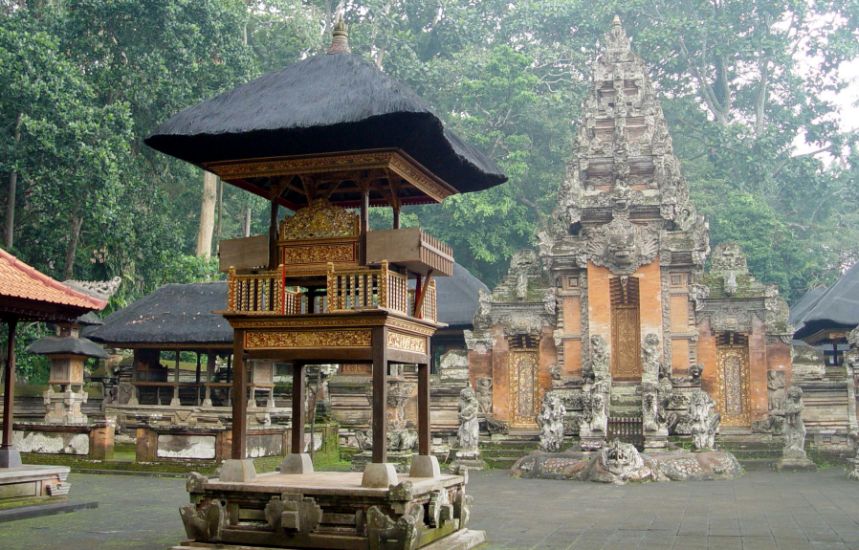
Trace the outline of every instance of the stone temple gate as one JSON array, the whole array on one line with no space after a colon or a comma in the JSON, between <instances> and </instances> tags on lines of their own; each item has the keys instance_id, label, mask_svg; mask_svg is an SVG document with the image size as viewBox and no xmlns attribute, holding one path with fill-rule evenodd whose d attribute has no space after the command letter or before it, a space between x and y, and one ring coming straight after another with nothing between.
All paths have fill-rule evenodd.
<instances>
[{"instance_id":1,"label":"stone temple gate","mask_svg":"<svg viewBox=\"0 0 859 550\"><path fill-rule=\"evenodd\" d=\"M769 413L767 377L790 378L791 362L787 307L775 287L758 283L748 272L745 258L736 244L720 244L711 254L707 223L691 202L662 110L640 57L633 53L619 20L615 19L593 71L592 89L585 102L566 179L561 186L550 225L537 234L537 247L514 254L508 273L491 293L483 293L467 342L473 387L492 387L491 410L485 412L511 429L534 430L542 396L551 391L563 397L568 413L568 431L580 434L584 447L604 441L611 418L644 417L647 445L659 447L669 432L683 432L681 417L692 391L703 389L712 397L725 425L747 430ZM712 262L708 273L704 268L708 255Z\"/></svg>"}]
</instances>

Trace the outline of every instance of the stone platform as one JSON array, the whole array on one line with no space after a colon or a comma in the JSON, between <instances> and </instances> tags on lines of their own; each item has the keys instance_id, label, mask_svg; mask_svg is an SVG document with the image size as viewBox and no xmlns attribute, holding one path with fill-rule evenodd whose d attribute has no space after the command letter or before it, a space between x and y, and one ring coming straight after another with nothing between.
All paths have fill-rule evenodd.
<instances>
[{"instance_id":1,"label":"stone platform","mask_svg":"<svg viewBox=\"0 0 859 550\"><path fill-rule=\"evenodd\" d=\"M470 548L483 541L483 537L466 529L470 513L470 498L465 493L466 477L453 475L441 475L437 478L416 478L405 475L398 476L398 484L383 488L363 487L361 472L320 472L304 474L262 474L249 481L227 482L192 474L186 485L192 502L180 510L188 540L178 547L221 547L330 548L410 549L415 548Z\"/></svg>"},{"instance_id":2,"label":"stone platform","mask_svg":"<svg viewBox=\"0 0 859 550\"><path fill-rule=\"evenodd\" d=\"M71 468L64 466L22 465L11 468L0 468L0 502L11 500L39 497L64 497L69 493L70 485L66 482Z\"/></svg>"},{"instance_id":3,"label":"stone platform","mask_svg":"<svg viewBox=\"0 0 859 550\"><path fill-rule=\"evenodd\" d=\"M517 477L545 479L558 479L623 484L628 482L709 480L732 479L740 476L743 471L738 461L731 453L719 450L696 452L680 450L640 453L631 444L613 443L596 452L585 452L571 451L560 453L547 453L536 451L520 459L512 468L512 474Z\"/></svg>"}]
</instances>

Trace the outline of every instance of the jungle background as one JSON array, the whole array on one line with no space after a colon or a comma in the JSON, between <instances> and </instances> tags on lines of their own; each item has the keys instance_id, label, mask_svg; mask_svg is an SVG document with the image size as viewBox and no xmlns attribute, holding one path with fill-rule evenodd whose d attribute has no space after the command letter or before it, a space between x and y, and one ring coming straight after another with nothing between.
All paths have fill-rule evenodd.
<instances>
[{"instance_id":1,"label":"jungle background","mask_svg":"<svg viewBox=\"0 0 859 550\"><path fill-rule=\"evenodd\" d=\"M57 279L108 279L118 275L124 281L110 308L120 307L165 283L219 279L213 255L218 239L266 232L267 206L259 197L205 180L201 171L147 148L141 141L161 122L180 110L257 76L326 50L335 14L341 13L349 25L351 50L415 89L460 136L484 149L510 177L509 183L482 193L454 196L439 207L405 209L404 224L419 224L452 246L458 261L491 286L504 274L511 253L528 244L551 211L572 150L572 137L599 40L617 13L655 82L694 201L710 223L712 245L731 239L742 243L754 274L793 301L810 287L831 282L845 266L859 260L859 151L856 128L840 118L832 97L848 84L841 66L859 56L859 2L855 0L553 0L365 0L0 0L0 221L4 248ZM377 224L391 214L375 211Z\"/></svg>"}]
</instances>

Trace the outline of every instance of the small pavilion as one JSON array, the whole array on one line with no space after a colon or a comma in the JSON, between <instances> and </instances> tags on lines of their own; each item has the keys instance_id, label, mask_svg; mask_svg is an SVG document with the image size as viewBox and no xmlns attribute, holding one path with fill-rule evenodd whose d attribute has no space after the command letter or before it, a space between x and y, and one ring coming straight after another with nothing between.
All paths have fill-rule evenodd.
<instances>
[{"instance_id":1,"label":"small pavilion","mask_svg":"<svg viewBox=\"0 0 859 550\"><path fill-rule=\"evenodd\" d=\"M0 446L0 497L46 497L62 495L68 493L68 486L65 482L69 467L57 467L22 465L20 454L13 444L15 366L15 348L17 329L21 322L44 322L73 323L76 318L88 312L104 309L107 302L72 288L45 275L4 250L0 250L0 314L8 332L3 373L4 380L2 442Z\"/></svg>"},{"instance_id":2,"label":"small pavilion","mask_svg":"<svg viewBox=\"0 0 859 550\"><path fill-rule=\"evenodd\" d=\"M218 479L194 478L187 482L192 502L181 510L191 547L222 545L303 548L363 548L474 547L483 536L467 529L469 506L464 476L443 475L430 451L430 338L439 327L434 277L452 275L453 257L449 247L417 228L400 228L401 206L438 203L457 193L479 191L507 180L489 159L451 133L415 93L350 51L345 25L338 21L329 52L301 61L176 114L145 141L149 146L213 172L224 181L266 198L271 204L269 235L220 247L231 259L225 317L234 329L232 459L224 462ZM372 364L372 461L362 473L331 472L315 473L299 429L292 432L291 450L277 474L257 475L247 456L245 418L248 384L247 359L273 359L293 363L293 425L304 425L304 368L309 363L363 363ZM404 363L418 365L418 454L408 475L400 477L387 459L387 378L391 366ZM377 205L393 210L393 226L390 230L369 231L369 209ZM280 206L295 212L280 221Z\"/></svg>"}]
</instances>

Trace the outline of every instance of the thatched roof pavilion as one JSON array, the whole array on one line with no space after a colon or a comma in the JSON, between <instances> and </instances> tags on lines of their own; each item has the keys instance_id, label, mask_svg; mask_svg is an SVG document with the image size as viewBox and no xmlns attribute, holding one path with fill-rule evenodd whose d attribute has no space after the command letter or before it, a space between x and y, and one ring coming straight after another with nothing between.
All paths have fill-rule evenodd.
<instances>
[{"instance_id":1,"label":"thatched roof pavilion","mask_svg":"<svg viewBox=\"0 0 859 550\"><path fill-rule=\"evenodd\" d=\"M805 310L799 315L791 315L791 320L797 328L794 338L803 340L810 344L826 342L844 341L847 333L859 324L859 262L845 272L839 280L823 292L815 292L808 299L804 296L797 305Z\"/></svg>"}]
</instances>

